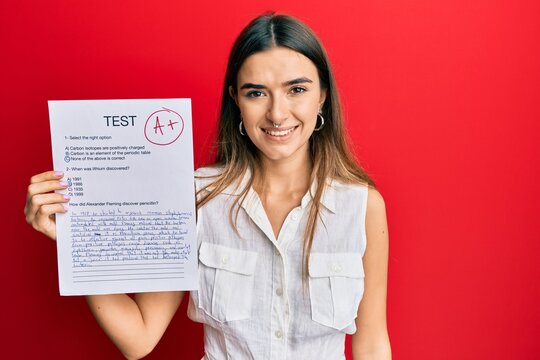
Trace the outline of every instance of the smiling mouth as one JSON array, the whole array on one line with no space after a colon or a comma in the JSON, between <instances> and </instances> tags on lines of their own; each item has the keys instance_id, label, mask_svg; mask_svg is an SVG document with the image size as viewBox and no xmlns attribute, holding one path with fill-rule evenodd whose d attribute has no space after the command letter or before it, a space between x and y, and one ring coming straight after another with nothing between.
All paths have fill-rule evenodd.
<instances>
[{"instance_id":1,"label":"smiling mouth","mask_svg":"<svg viewBox=\"0 0 540 360\"><path fill-rule=\"evenodd\" d=\"M294 131L297 127L297 126L282 130L267 129L263 129L264 132L269 135L277 137L282 137L286 136Z\"/></svg>"}]
</instances>

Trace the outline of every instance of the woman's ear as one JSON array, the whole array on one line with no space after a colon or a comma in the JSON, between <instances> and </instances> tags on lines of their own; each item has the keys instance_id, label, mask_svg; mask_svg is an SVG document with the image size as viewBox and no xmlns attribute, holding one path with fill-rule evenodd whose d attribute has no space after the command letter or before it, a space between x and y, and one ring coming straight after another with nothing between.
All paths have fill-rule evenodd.
<instances>
[{"instance_id":1,"label":"woman's ear","mask_svg":"<svg viewBox=\"0 0 540 360\"><path fill-rule=\"evenodd\" d=\"M324 103L326 99L327 93L327 89L321 89L321 93L319 103L319 109L322 109Z\"/></svg>"},{"instance_id":2,"label":"woman's ear","mask_svg":"<svg viewBox=\"0 0 540 360\"><path fill-rule=\"evenodd\" d=\"M238 105L237 97L234 90L232 86L229 86L228 89L229 90L229 94L233 99L235 102L238 107Z\"/></svg>"}]
</instances>

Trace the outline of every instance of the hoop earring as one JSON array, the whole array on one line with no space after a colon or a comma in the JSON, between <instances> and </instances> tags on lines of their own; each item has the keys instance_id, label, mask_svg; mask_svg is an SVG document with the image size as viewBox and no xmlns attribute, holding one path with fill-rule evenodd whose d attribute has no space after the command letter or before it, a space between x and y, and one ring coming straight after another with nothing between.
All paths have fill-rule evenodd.
<instances>
[{"instance_id":1,"label":"hoop earring","mask_svg":"<svg viewBox=\"0 0 540 360\"><path fill-rule=\"evenodd\" d=\"M322 113L320 110L318 114L317 113L317 118L320 118L321 120L321 124L317 127L313 130L315 131L319 131L324 127L325 123L324 116L323 118Z\"/></svg>"},{"instance_id":2,"label":"hoop earring","mask_svg":"<svg viewBox=\"0 0 540 360\"><path fill-rule=\"evenodd\" d=\"M243 120L241 120L239 124L239 131L242 136L245 136L245 133L243 131Z\"/></svg>"}]
</instances>

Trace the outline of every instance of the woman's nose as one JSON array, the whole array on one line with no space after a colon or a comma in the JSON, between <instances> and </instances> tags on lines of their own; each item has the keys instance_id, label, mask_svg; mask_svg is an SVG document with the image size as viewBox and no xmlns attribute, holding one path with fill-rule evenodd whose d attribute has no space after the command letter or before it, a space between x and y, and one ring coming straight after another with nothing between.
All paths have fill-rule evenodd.
<instances>
[{"instance_id":1,"label":"woman's nose","mask_svg":"<svg viewBox=\"0 0 540 360\"><path fill-rule=\"evenodd\" d=\"M272 98L267 114L267 119L273 123L280 124L284 122L288 118L289 112L288 106L286 100L278 96Z\"/></svg>"}]
</instances>

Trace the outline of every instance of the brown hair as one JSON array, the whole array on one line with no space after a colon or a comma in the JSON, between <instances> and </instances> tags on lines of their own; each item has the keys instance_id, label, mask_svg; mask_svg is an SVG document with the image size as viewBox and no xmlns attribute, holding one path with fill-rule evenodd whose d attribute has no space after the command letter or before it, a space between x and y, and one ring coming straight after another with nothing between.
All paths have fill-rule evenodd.
<instances>
[{"instance_id":1,"label":"brown hair","mask_svg":"<svg viewBox=\"0 0 540 360\"><path fill-rule=\"evenodd\" d=\"M326 52L320 41L310 28L299 20L289 16L270 13L258 17L251 21L235 41L229 57L223 89L217 141L217 154L215 166L224 169L217 175L212 177L212 181L197 192L197 207L203 206L232 184L239 185L238 179L242 179L249 169L252 175L243 188L237 189L241 195L235 200L236 216L245 197L253 182L255 172L260 171L258 150L248 137L240 134L238 127L240 120L240 112L234 100L229 94L229 87L237 92L237 75L243 63L250 55L276 47L286 47L304 55L314 63L318 71L321 87L326 90L327 95L321 110L325 121L324 127L319 131L313 133L310 139L310 158L312 162L312 171L310 177L310 183L316 182L317 186L314 194L310 194L312 201L304 236L303 259L303 273L307 273L311 248L320 211L320 201L327 185L327 179L334 179L344 183L374 185L374 183L354 159L348 147L344 130L342 110L337 89ZM230 218L232 223L233 216L231 208Z\"/></svg>"}]
</instances>

